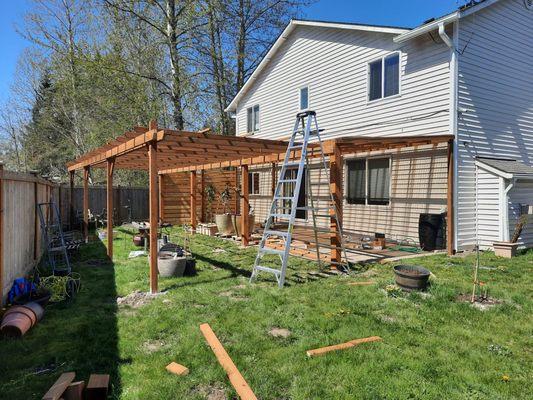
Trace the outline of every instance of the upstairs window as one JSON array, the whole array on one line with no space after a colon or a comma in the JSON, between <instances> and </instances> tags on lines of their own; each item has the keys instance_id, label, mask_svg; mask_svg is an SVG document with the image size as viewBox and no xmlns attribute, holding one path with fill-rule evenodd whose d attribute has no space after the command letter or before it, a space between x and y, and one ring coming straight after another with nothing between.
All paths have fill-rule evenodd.
<instances>
[{"instance_id":1,"label":"upstairs window","mask_svg":"<svg viewBox=\"0 0 533 400\"><path fill-rule=\"evenodd\" d=\"M347 204L389 205L390 201L390 158L377 158L349 160L346 162L347 168Z\"/></svg>"},{"instance_id":2,"label":"upstairs window","mask_svg":"<svg viewBox=\"0 0 533 400\"><path fill-rule=\"evenodd\" d=\"M400 62L400 53L394 53L369 63L368 71L368 100L371 101L392 96L399 94L400 84L399 86L400 76L400 70L399 66Z\"/></svg>"},{"instance_id":3,"label":"upstairs window","mask_svg":"<svg viewBox=\"0 0 533 400\"><path fill-rule=\"evenodd\" d=\"M247 132L250 133L254 132L259 131L259 105L255 105L255 106L247 108Z\"/></svg>"},{"instance_id":4,"label":"upstairs window","mask_svg":"<svg viewBox=\"0 0 533 400\"><path fill-rule=\"evenodd\" d=\"M309 92L308 87L302 87L304 88L300 88L300 110L304 110L309 108Z\"/></svg>"},{"instance_id":5,"label":"upstairs window","mask_svg":"<svg viewBox=\"0 0 533 400\"><path fill-rule=\"evenodd\" d=\"M260 176L259 172L249 172L248 177L249 184L248 186L249 194L258 194L260 193L259 188L260 190Z\"/></svg>"}]
</instances>

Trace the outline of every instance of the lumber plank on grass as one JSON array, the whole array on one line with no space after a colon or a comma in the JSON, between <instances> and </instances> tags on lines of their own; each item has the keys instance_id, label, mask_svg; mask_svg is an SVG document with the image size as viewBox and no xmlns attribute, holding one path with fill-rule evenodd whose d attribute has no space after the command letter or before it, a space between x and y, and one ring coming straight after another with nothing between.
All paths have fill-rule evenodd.
<instances>
[{"instance_id":1,"label":"lumber plank on grass","mask_svg":"<svg viewBox=\"0 0 533 400\"><path fill-rule=\"evenodd\" d=\"M237 393L242 400L257 400L257 398L245 380L242 376L224 348L211 328L206 322L205 324L200 325L200 329L219 362L226 372L230 381L235 389Z\"/></svg>"},{"instance_id":2,"label":"lumber plank on grass","mask_svg":"<svg viewBox=\"0 0 533 400\"><path fill-rule=\"evenodd\" d=\"M189 369L186 367L182 365L175 362L171 362L170 364L166 366L166 370L171 373L178 375L186 375L189 373Z\"/></svg>"},{"instance_id":3,"label":"lumber plank on grass","mask_svg":"<svg viewBox=\"0 0 533 400\"><path fill-rule=\"evenodd\" d=\"M49 389L43 397L42 400L58 400L72 381L74 380L75 376L75 372L70 372L66 373L63 373Z\"/></svg>"},{"instance_id":4,"label":"lumber plank on grass","mask_svg":"<svg viewBox=\"0 0 533 400\"><path fill-rule=\"evenodd\" d=\"M109 383L110 378L108 374L91 374L87 385L86 392L86 400L105 400L107 399Z\"/></svg>"},{"instance_id":5,"label":"lumber plank on grass","mask_svg":"<svg viewBox=\"0 0 533 400\"><path fill-rule=\"evenodd\" d=\"M347 342L335 345L325 347L311 350L307 350L307 355L310 357L321 355L330 352L344 349L354 347L360 344L369 342L380 341L382 340L381 337L375 336L370 337L357 339Z\"/></svg>"},{"instance_id":6,"label":"lumber plank on grass","mask_svg":"<svg viewBox=\"0 0 533 400\"><path fill-rule=\"evenodd\" d=\"M66 389L63 395L63 399L66 400L83 400L83 391L85 387L85 382L83 381L78 381L76 382L72 382Z\"/></svg>"},{"instance_id":7,"label":"lumber plank on grass","mask_svg":"<svg viewBox=\"0 0 533 400\"><path fill-rule=\"evenodd\" d=\"M371 281L361 281L359 282L349 282L348 285L353 286L361 286L372 285L375 283Z\"/></svg>"}]
</instances>

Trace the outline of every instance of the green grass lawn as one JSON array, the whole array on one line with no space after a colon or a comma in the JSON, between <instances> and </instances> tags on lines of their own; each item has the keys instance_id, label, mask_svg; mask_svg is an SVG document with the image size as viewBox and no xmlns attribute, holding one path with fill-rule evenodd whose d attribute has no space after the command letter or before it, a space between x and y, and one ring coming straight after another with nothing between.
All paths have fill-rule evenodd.
<instances>
[{"instance_id":1,"label":"green grass lawn","mask_svg":"<svg viewBox=\"0 0 533 400\"><path fill-rule=\"evenodd\" d=\"M243 249L230 242L198 235L193 238L192 247L198 261L198 275L194 277L159 280L164 293L140 308L117 306L115 297L149 289L147 258L128 260L127 255L133 248L130 235L122 231L115 240L115 262L94 265L90 260L105 259L105 248L99 240L85 247L81 259L73 268L82 275L82 290L72 303L49 306L42 321L21 340L0 340L0 399L39 399L61 372L76 371L79 379L87 379L90 373L111 373L114 399L212 399L235 398L236 394L199 330L200 323L208 322L259 399L530 399L533 392L532 353L532 290L533 250L512 260L498 259L492 253L482 254L482 264L493 269L482 269L480 279L487 284L489 295L503 301L485 312L456 301L457 295L471 291L473 257L451 258L441 255L408 261L431 269L434 275L428 294L413 293L392 297L383 289L393 281L392 265L375 265L363 273L295 284L280 290L273 281L263 279L249 286L248 279L255 253L255 248ZM369 336L380 336L384 340L310 359L306 350ZM190 369L189 376L179 377L167 373L164 366L174 360ZM292 259L292 271L317 268L303 260ZM274 327L289 329L289 338L274 337L268 333ZM348 286L347 282L372 279L375 286ZM225 252L212 252L221 247Z\"/></svg>"}]
</instances>

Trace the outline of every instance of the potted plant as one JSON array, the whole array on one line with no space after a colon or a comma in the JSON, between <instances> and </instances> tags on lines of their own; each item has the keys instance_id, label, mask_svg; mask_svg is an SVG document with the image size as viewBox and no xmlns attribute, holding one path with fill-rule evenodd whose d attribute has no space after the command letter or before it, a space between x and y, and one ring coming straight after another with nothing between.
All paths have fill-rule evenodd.
<instances>
[{"instance_id":1,"label":"potted plant","mask_svg":"<svg viewBox=\"0 0 533 400\"><path fill-rule=\"evenodd\" d=\"M231 199L230 187L226 183L225 189L219 194L219 199L222 204L223 208L223 214L219 214L215 215L215 221L219 232L223 235L231 235L234 233L232 223L232 216L227 212L229 203Z\"/></svg>"},{"instance_id":2,"label":"potted plant","mask_svg":"<svg viewBox=\"0 0 533 400\"><path fill-rule=\"evenodd\" d=\"M212 205L216 197L216 191L213 185L209 184L204 189L206 205L207 205L207 213L206 217L208 222L202 226L203 230L202 234L203 233L207 235L212 236L217 232L217 225L213 223Z\"/></svg>"},{"instance_id":3,"label":"potted plant","mask_svg":"<svg viewBox=\"0 0 533 400\"><path fill-rule=\"evenodd\" d=\"M529 222L529 214L526 213L521 215L517 222L513 235L510 242L497 242L493 243L494 252L496 256L507 258L511 258L515 256L517 251L518 245L518 240L524 228Z\"/></svg>"}]
</instances>

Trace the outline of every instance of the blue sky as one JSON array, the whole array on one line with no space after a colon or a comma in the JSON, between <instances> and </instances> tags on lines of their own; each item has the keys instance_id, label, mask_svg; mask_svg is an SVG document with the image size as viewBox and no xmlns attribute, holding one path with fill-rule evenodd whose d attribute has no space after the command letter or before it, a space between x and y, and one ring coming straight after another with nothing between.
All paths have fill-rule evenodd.
<instances>
[{"instance_id":1,"label":"blue sky","mask_svg":"<svg viewBox=\"0 0 533 400\"><path fill-rule=\"evenodd\" d=\"M320 0L306 9L305 18L311 19L386 25L413 27L427 19L445 14L452 11L465 1L459 0L326 0ZM4 102L9 95L9 89L12 82L17 60L22 51L28 44L15 30L15 24L21 25L23 21L22 16L31 6L31 0L0 0L0 53L3 57L0 61L0 104Z\"/></svg>"}]
</instances>

